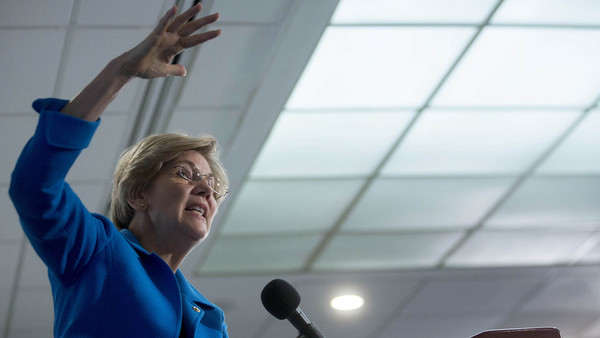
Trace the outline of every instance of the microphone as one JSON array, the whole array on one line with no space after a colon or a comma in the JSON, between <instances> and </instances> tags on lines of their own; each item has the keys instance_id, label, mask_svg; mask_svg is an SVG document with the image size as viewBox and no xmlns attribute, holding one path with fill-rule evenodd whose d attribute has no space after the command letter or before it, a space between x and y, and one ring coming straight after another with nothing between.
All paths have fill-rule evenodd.
<instances>
[{"instance_id":1,"label":"microphone","mask_svg":"<svg viewBox=\"0 0 600 338\"><path fill-rule=\"evenodd\" d=\"M287 319L299 331L300 337L313 338L325 338L316 325L309 320L299 307L300 301L300 296L294 287L283 279L274 279L265 286L261 293L261 301L268 312L278 319L282 320Z\"/></svg>"}]
</instances>

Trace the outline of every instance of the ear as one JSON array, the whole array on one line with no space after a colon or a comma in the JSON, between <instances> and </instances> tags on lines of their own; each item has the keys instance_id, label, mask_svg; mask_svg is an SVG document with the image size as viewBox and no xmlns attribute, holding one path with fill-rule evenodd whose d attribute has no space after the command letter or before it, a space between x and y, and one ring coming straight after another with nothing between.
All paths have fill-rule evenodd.
<instances>
[{"instance_id":1,"label":"ear","mask_svg":"<svg viewBox=\"0 0 600 338\"><path fill-rule=\"evenodd\" d=\"M131 198L127 200L128 203L130 207L131 207L135 210L140 211L144 210L147 208L147 204L143 196L142 196L135 198Z\"/></svg>"}]
</instances>

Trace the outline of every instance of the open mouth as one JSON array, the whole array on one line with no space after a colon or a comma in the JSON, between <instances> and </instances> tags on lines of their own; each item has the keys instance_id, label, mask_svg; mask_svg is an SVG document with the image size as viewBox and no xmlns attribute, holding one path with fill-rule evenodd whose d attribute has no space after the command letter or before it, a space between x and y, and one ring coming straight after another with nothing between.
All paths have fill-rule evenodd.
<instances>
[{"instance_id":1,"label":"open mouth","mask_svg":"<svg viewBox=\"0 0 600 338\"><path fill-rule=\"evenodd\" d=\"M205 212L206 212L204 208L200 206L193 206L183 209L187 212L200 216L204 216Z\"/></svg>"}]
</instances>

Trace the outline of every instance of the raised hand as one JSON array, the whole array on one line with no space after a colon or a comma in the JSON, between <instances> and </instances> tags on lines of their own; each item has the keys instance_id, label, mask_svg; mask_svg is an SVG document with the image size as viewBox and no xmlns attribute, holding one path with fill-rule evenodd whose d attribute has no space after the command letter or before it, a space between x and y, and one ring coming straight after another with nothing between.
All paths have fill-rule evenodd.
<instances>
[{"instance_id":1,"label":"raised hand","mask_svg":"<svg viewBox=\"0 0 600 338\"><path fill-rule=\"evenodd\" d=\"M193 17L200 12L202 6L199 3L173 19L178 10L174 5L160 20L156 27L145 40L121 56L121 74L129 77L152 78L174 75L179 76L185 76L186 70L183 65L175 64L170 64L172 58L184 50L198 45L202 43L220 36L221 30L214 30L202 33L194 34L199 29L218 20L219 14L217 13L187 22Z\"/></svg>"}]
</instances>

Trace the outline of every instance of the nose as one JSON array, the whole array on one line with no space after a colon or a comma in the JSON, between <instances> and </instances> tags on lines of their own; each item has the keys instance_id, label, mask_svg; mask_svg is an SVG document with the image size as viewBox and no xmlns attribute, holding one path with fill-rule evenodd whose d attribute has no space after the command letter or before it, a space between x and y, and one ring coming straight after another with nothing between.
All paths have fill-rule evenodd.
<instances>
[{"instance_id":1,"label":"nose","mask_svg":"<svg viewBox=\"0 0 600 338\"><path fill-rule=\"evenodd\" d=\"M212 193L212 190L209 185L205 177L199 182L194 182L194 187L192 191L192 194L209 197Z\"/></svg>"}]
</instances>

